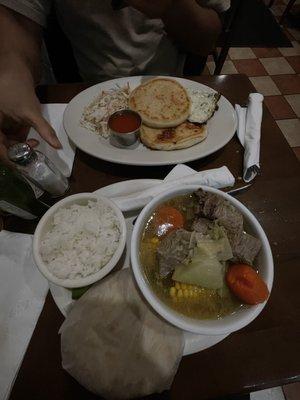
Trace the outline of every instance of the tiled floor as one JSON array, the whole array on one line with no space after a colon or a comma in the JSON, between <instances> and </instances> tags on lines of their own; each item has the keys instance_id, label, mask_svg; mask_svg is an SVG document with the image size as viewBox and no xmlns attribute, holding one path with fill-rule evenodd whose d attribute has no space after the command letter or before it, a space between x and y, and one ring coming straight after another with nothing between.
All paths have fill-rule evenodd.
<instances>
[{"instance_id":1,"label":"tiled floor","mask_svg":"<svg viewBox=\"0 0 300 400\"><path fill-rule=\"evenodd\" d=\"M227 60L226 60L221 73L226 74L231 74L242 73L247 75L250 79L257 91L261 93L265 96L265 103L269 110L273 116L286 139L294 151L300 161L300 30L284 26L284 29L293 46L292 48L231 48ZM277 19L281 16L288 0L277 0L271 10ZM215 65L211 57L207 61L206 73L213 73ZM296 1L296 7L300 8L300 1ZM269 4L269 0L265 1Z\"/></svg>"}]
</instances>

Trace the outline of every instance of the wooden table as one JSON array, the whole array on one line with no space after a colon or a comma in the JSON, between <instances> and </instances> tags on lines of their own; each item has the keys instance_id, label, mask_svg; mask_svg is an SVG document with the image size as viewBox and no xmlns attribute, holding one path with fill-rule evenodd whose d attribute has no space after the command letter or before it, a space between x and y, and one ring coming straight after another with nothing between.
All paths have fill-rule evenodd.
<instances>
[{"instance_id":1,"label":"wooden table","mask_svg":"<svg viewBox=\"0 0 300 400\"><path fill-rule=\"evenodd\" d=\"M300 253L299 249L300 227L300 169L298 161L268 111L265 108L262 127L261 157L262 173L247 192L241 193L238 197L256 216L265 230L272 248L275 264L275 279L272 293L269 302L258 318L247 327L233 334L217 345L200 353L185 357L182 360L170 392L150 398L191 399L199 400L253 391L300 380ZM63 318L49 293L46 302L33 335L11 394L10 400L28 399L33 400L57 400L96 399L97 397L86 391L65 372L61 368L59 331ZM91 157L77 150L71 184L71 192L74 193L94 190L117 181L138 178L162 178L172 167L129 167L111 164ZM229 144L213 155L188 164L198 170L227 165L239 182L242 171L243 150L235 137ZM240 75L194 78L194 80L210 85L222 93L233 103L245 103L250 92L255 91L247 77ZM67 102L85 86L82 85L60 85L40 88L39 93L42 102ZM33 224L13 218L6 220L6 229L22 232L32 232L34 228Z\"/></svg>"}]
</instances>

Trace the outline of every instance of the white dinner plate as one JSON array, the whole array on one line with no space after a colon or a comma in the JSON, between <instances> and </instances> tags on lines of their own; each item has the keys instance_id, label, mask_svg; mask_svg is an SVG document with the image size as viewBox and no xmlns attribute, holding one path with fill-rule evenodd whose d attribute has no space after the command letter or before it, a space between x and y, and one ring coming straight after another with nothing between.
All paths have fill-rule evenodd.
<instances>
[{"instance_id":1,"label":"white dinner plate","mask_svg":"<svg viewBox=\"0 0 300 400\"><path fill-rule=\"evenodd\" d=\"M94 192L96 194L100 194L107 197L130 194L137 191L149 188L161 182L161 181L153 179L140 179L136 180L131 180L118 182L100 189ZM188 332L184 332L184 337L185 343L183 355L189 355L206 349L218 343L228 336L228 334L224 335L215 335L211 336L207 335L198 335ZM49 281L50 291L57 306L63 315L66 316L74 303L71 296L71 291L50 282ZM133 227L133 222L139 213L137 210L129 212L124 212L127 229L127 241L123 256L115 269L128 268L130 265L130 244Z\"/></svg>"},{"instance_id":2,"label":"white dinner plate","mask_svg":"<svg viewBox=\"0 0 300 400\"><path fill-rule=\"evenodd\" d=\"M115 79L97 84L83 91L73 98L66 108L63 119L64 127L70 139L79 148L83 151L97 158L116 163L132 165L164 165L188 162L205 157L215 152L227 144L233 136L236 130L237 122L235 110L230 102L223 96L221 96L218 105L218 109L213 116L208 122L208 136L204 141L189 148L185 149L170 151L163 151L151 150L140 143L137 148L131 149L117 148L110 143L109 139L106 139L90 131L80 125L80 118L85 107L103 90L107 90L116 87L116 85L123 86L129 83L131 89L133 89L141 83L153 78L148 76L138 76ZM194 81L181 78L169 77L176 80L187 88L192 88L214 93L216 91L207 86Z\"/></svg>"}]
</instances>

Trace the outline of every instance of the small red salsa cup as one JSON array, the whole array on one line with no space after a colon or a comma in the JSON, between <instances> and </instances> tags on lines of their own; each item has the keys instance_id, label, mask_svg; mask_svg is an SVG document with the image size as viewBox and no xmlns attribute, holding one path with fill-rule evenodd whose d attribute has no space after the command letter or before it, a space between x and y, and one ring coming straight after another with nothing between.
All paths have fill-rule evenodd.
<instances>
[{"instance_id":1,"label":"small red salsa cup","mask_svg":"<svg viewBox=\"0 0 300 400\"><path fill-rule=\"evenodd\" d=\"M116 112L111 115L108 121L108 125L110 132L119 145L124 146L124 147L133 145L138 139L140 126L141 126L142 120L140 116L137 112L128 109L124 109Z\"/></svg>"}]
</instances>

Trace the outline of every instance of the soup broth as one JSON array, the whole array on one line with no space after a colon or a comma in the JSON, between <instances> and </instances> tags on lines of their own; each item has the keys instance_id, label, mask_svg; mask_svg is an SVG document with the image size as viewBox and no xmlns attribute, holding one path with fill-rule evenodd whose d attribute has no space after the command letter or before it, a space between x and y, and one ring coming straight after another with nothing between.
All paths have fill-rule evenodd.
<instances>
[{"instance_id":1,"label":"soup broth","mask_svg":"<svg viewBox=\"0 0 300 400\"><path fill-rule=\"evenodd\" d=\"M242 305L231 293L225 284L222 289L209 289L181 283L173 281L170 274L164 278L160 276L157 252L157 248L161 239L157 236L154 223L156 210L150 216L143 232L140 247L140 261L148 281L152 289L161 300L170 307L180 313L192 318L199 319L216 319L235 312ZM182 213L184 217L184 229L191 230L193 220L195 216L196 199L193 193L187 195L179 196L171 199L160 205L174 207Z\"/></svg>"}]
</instances>

